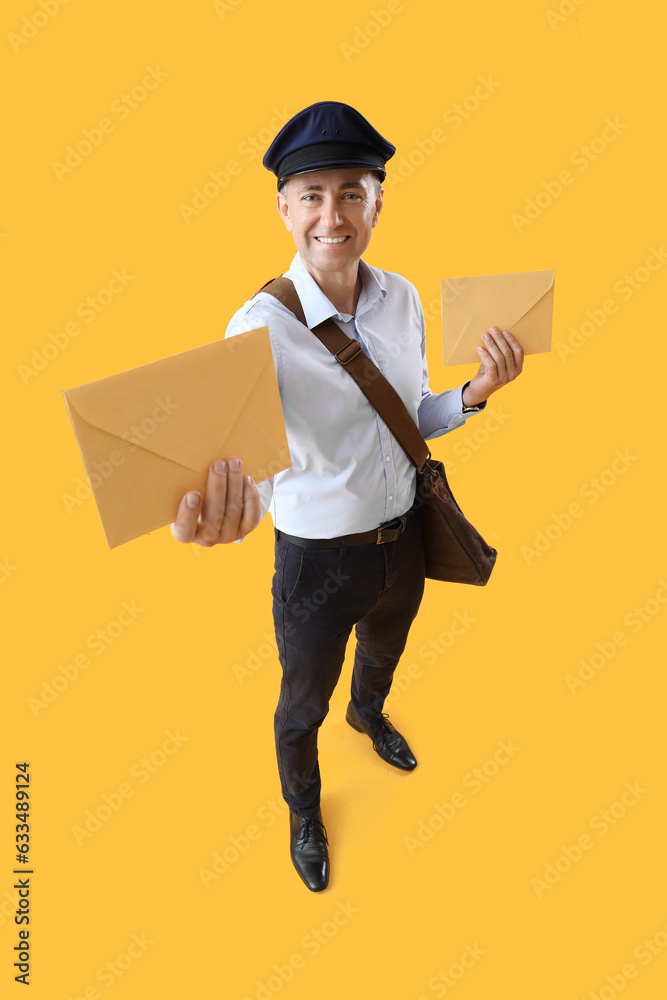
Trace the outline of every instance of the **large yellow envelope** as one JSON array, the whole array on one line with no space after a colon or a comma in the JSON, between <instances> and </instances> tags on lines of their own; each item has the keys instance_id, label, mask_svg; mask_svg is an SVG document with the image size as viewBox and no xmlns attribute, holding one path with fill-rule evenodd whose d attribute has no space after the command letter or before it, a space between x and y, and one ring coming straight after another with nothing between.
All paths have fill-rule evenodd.
<instances>
[{"instance_id":1,"label":"large yellow envelope","mask_svg":"<svg viewBox=\"0 0 667 1000\"><path fill-rule=\"evenodd\" d=\"M63 392L110 549L174 521L181 498L190 489L205 491L209 464L215 459L239 456L245 472L259 482L292 465L286 434L268 330L262 327Z\"/></svg>"},{"instance_id":2,"label":"large yellow envelope","mask_svg":"<svg viewBox=\"0 0 667 1000\"><path fill-rule=\"evenodd\" d=\"M442 280L442 295L443 364L447 366L480 361L476 348L482 345L482 334L495 326L513 333L524 349L525 354L548 352L551 347L552 316L555 272L551 270L479 276Z\"/></svg>"}]
</instances>

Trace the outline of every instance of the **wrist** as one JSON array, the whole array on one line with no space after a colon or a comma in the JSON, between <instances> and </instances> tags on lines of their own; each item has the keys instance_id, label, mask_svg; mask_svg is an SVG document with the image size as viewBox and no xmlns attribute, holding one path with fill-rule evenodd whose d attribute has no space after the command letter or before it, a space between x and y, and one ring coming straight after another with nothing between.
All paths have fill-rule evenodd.
<instances>
[{"instance_id":1,"label":"wrist","mask_svg":"<svg viewBox=\"0 0 667 1000\"><path fill-rule=\"evenodd\" d=\"M464 410L468 408L477 407L486 400L480 397L471 388L471 383L469 382L464 387L462 393L462 405Z\"/></svg>"}]
</instances>

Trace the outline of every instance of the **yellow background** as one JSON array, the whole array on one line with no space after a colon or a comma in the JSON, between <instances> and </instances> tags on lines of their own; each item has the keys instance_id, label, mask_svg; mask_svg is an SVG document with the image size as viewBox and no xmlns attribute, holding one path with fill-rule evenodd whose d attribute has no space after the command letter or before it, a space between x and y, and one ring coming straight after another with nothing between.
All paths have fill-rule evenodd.
<instances>
[{"instance_id":1,"label":"yellow background","mask_svg":"<svg viewBox=\"0 0 667 1000\"><path fill-rule=\"evenodd\" d=\"M640 270L667 236L664 212L664 24L653 3L565 2L559 21L556 2L442 4L431 0L324 5L242 0L227 5L71 2L45 18L38 3L10 1L2 12L5 113L0 253L4 279L2 610L4 621L0 977L5 995L23 995L13 980L13 778L15 761L31 762L33 998L86 997L252 997L515 998L664 997L667 986L665 863L664 629L667 568L663 538L664 266ZM390 191L365 259L414 281L426 310L431 389L460 385L475 368L442 369L439 321L440 280L463 275L555 268L554 344L566 345L589 318L575 350L527 358L524 374L460 430L433 443L465 512L501 553L490 584L479 589L428 582L387 709L420 760L412 775L389 769L344 721L354 641L320 738L324 815L331 843L332 877L328 891L311 895L292 869L273 746L272 719L280 678L271 620L273 533L270 515L243 544L205 550L175 544L167 527L109 553L92 498L66 506L85 474L60 391L223 337L230 315L263 283L287 268L295 249L275 210L275 180L260 158L279 122L315 100L351 102L399 149L388 175L439 127L447 137ZM189 223L178 208L231 160L242 167ZM115 127L60 180L53 166L106 116ZM89 324L76 309L123 269L134 278ZM134 601L141 610L100 654L86 642ZM568 168L574 180L526 225L512 221ZM80 653L91 661L41 709L33 703ZM518 748L475 793L469 774L492 760L500 740ZM26 367L77 317L81 332L26 378ZM167 76L123 113L122 95L140 86L149 66ZM122 804L79 843L76 828L116 795ZM467 801L451 820L438 822L436 810L459 792ZM205 887L201 872L225 851L230 866ZM590 680L573 689L566 681L594 658ZM599 143L607 117L621 124L613 141ZM608 299L616 309L597 327L592 319ZM473 97L482 77L497 84L484 99ZM581 168L581 145L599 151ZM184 739L163 752L168 731ZM615 819L603 834L602 810Z\"/></svg>"}]
</instances>

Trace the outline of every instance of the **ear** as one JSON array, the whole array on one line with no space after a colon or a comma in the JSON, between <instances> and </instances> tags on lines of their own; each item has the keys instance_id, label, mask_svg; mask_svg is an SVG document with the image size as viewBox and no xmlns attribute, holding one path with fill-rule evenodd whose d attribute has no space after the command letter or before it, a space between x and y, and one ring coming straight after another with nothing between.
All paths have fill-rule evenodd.
<instances>
[{"instance_id":1,"label":"ear","mask_svg":"<svg viewBox=\"0 0 667 1000\"><path fill-rule=\"evenodd\" d=\"M279 191L277 194L277 208L280 215L284 222L288 232L292 232L291 220L289 212L289 203Z\"/></svg>"},{"instance_id":2,"label":"ear","mask_svg":"<svg viewBox=\"0 0 667 1000\"><path fill-rule=\"evenodd\" d=\"M372 225L374 228L377 224L379 215L383 205L383 198L384 188L380 187L375 203L374 213L372 221Z\"/></svg>"}]
</instances>

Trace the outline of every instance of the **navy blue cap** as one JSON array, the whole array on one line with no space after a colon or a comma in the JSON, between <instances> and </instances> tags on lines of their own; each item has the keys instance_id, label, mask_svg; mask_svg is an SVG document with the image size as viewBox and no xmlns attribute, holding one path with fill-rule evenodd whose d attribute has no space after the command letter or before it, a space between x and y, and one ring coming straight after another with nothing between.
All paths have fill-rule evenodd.
<instances>
[{"instance_id":1,"label":"navy blue cap","mask_svg":"<svg viewBox=\"0 0 667 1000\"><path fill-rule=\"evenodd\" d=\"M288 177L305 172L344 166L364 166L378 171L383 181L386 175L384 164L396 151L396 147L383 138L362 115L349 105L333 101L322 101L309 106L291 118L277 134L263 158L263 165L277 175L279 185Z\"/></svg>"}]
</instances>

